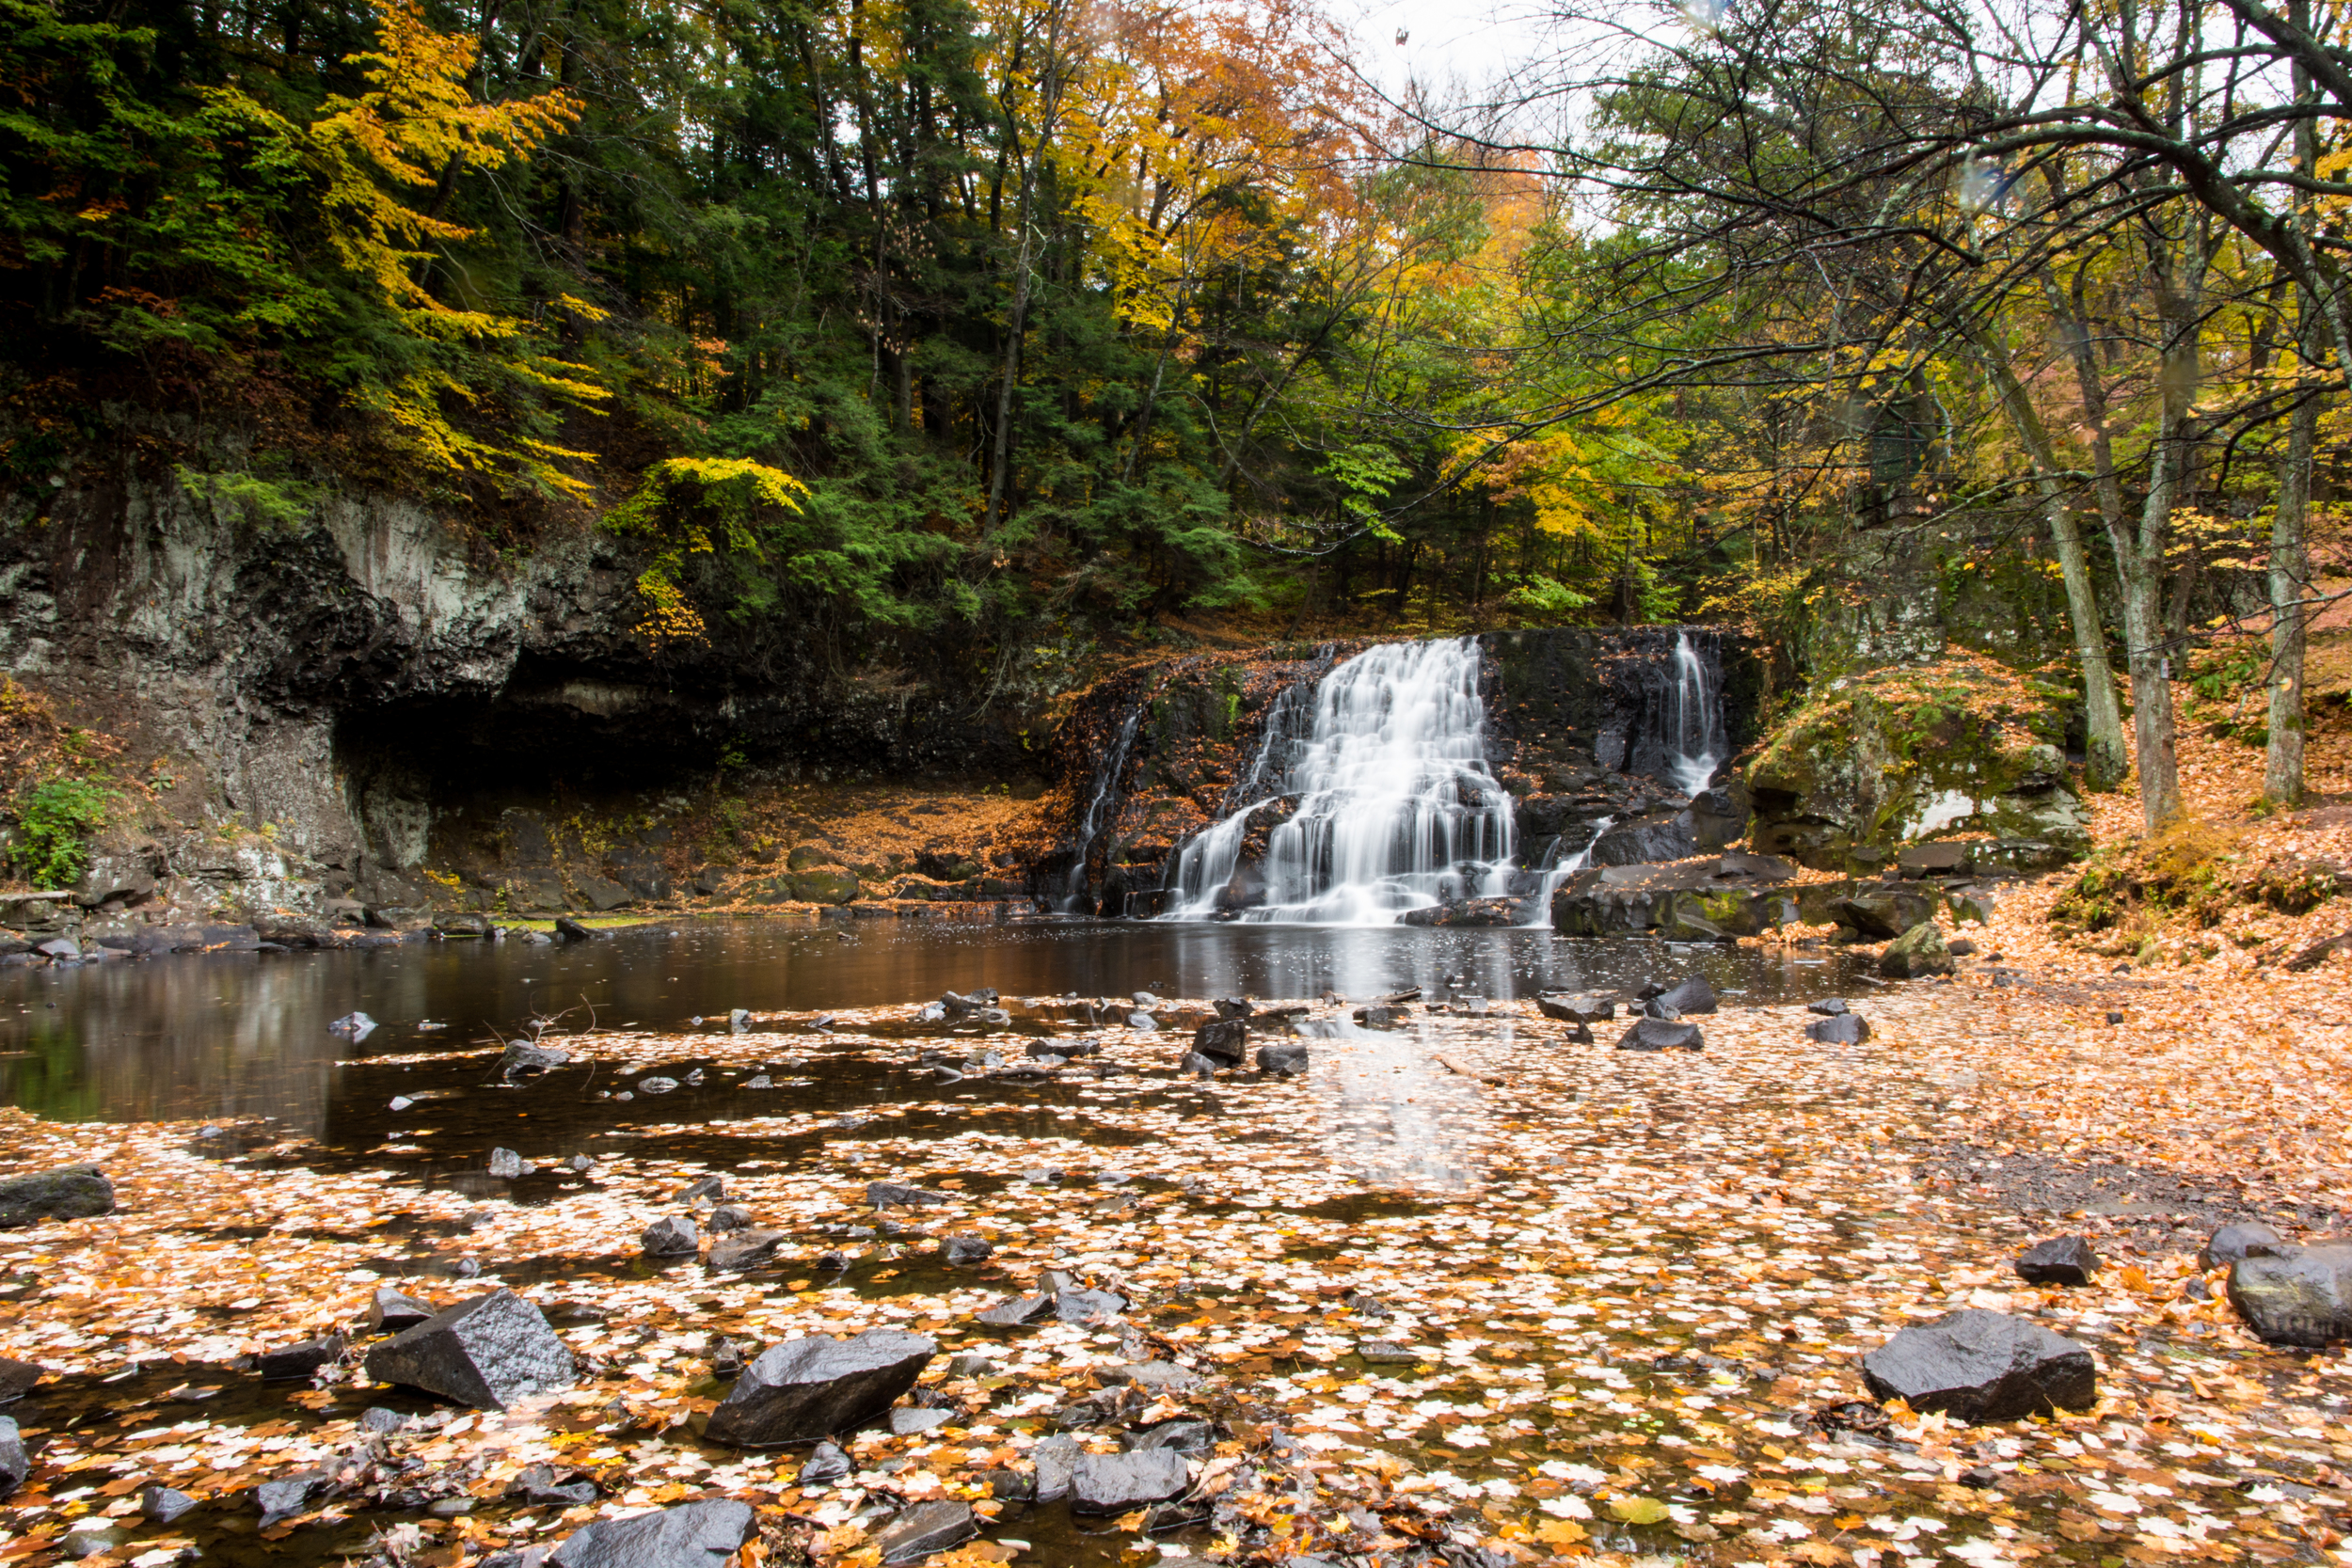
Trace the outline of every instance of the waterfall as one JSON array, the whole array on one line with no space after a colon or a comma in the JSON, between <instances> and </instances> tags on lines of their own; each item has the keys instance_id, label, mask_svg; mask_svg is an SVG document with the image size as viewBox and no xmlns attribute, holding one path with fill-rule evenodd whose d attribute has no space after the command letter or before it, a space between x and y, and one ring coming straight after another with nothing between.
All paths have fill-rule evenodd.
<instances>
[{"instance_id":1,"label":"waterfall","mask_svg":"<svg viewBox=\"0 0 2352 1568\"><path fill-rule=\"evenodd\" d=\"M1273 756L1280 726L1271 723L1253 778L1267 797L1239 805L1185 847L1171 874L1171 919L1204 919L1230 906L1229 886L1252 871L1241 855L1258 814L1287 801L1295 809L1270 830L1262 868L1263 898L1248 895L1240 917L1250 921L1366 926L1393 924L1405 911L1454 898L1507 895L1516 836L1513 803L1487 768L1478 643L1470 636L1454 641L1378 645L1338 665L1316 688L1311 725L1304 738L1283 742L1287 761Z\"/></svg>"},{"instance_id":2,"label":"waterfall","mask_svg":"<svg viewBox=\"0 0 2352 1568\"><path fill-rule=\"evenodd\" d=\"M1092 912L1086 899L1089 890L1089 862L1097 834L1106 826L1104 807L1114 805L1118 798L1118 784L1133 747L1146 704L1139 699L1127 712L1117 741L1096 777L1093 793L1077 831L1075 853L1065 885L1065 895L1059 904L1063 912Z\"/></svg>"},{"instance_id":3,"label":"waterfall","mask_svg":"<svg viewBox=\"0 0 2352 1568\"><path fill-rule=\"evenodd\" d=\"M1704 657L1690 629L1678 633L1674 657L1674 683L1667 705L1668 781L1684 796L1694 796L1707 789L1728 746L1721 703L1708 659Z\"/></svg>"},{"instance_id":4,"label":"waterfall","mask_svg":"<svg viewBox=\"0 0 2352 1568\"><path fill-rule=\"evenodd\" d=\"M1560 854L1560 840L1555 841L1547 864L1542 868L1539 887L1529 902L1523 927L1545 927L1550 925L1550 904L1552 895L1568 877L1588 867L1594 847L1613 823L1613 817L1603 816L1594 821L1582 847L1563 859Z\"/></svg>"}]
</instances>

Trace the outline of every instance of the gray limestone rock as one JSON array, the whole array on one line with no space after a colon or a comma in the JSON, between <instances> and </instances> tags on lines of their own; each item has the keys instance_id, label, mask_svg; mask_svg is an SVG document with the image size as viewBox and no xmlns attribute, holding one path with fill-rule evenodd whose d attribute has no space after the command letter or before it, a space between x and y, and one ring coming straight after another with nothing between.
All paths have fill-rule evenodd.
<instances>
[{"instance_id":1,"label":"gray limestone rock","mask_svg":"<svg viewBox=\"0 0 2352 1568\"><path fill-rule=\"evenodd\" d=\"M978 1533L974 1513L968 1502L942 1500L918 1504L900 1513L875 1533L874 1544L881 1552L884 1568L897 1568L920 1561L930 1555L950 1549Z\"/></svg>"},{"instance_id":2,"label":"gray limestone rock","mask_svg":"<svg viewBox=\"0 0 2352 1568\"><path fill-rule=\"evenodd\" d=\"M740 1447L764 1447L818 1440L853 1427L882 1413L910 1389L937 1352L936 1342L925 1336L876 1329L845 1340L818 1335L773 1346L750 1364L710 1418L706 1434L712 1440Z\"/></svg>"},{"instance_id":3,"label":"gray limestone rock","mask_svg":"<svg viewBox=\"0 0 2352 1568\"><path fill-rule=\"evenodd\" d=\"M1622 1051L1657 1052L1671 1050L1699 1051L1704 1049L1704 1037L1696 1024L1644 1017L1636 1020L1633 1025L1618 1042L1616 1049Z\"/></svg>"},{"instance_id":4,"label":"gray limestone rock","mask_svg":"<svg viewBox=\"0 0 2352 1568\"><path fill-rule=\"evenodd\" d=\"M1075 1461L1071 1486L1071 1507L1078 1514L1115 1515L1179 1496L1190 1487L1190 1470L1183 1454L1168 1448L1115 1454L1080 1454Z\"/></svg>"},{"instance_id":5,"label":"gray limestone rock","mask_svg":"<svg viewBox=\"0 0 2352 1568\"><path fill-rule=\"evenodd\" d=\"M1861 1360L1866 1383L1875 1399L1903 1398L1915 1411L1941 1411L1969 1422L2006 1420L2060 1410L2084 1410L2097 1402L2096 1366L2090 1350L2027 1320L1983 1309L1963 1309L1902 1331Z\"/></svg>"},{"instance_id":6,"label":"gray limestone rock","mask_svg":"<svg viewBox=\"0 0 2352 1568\"><path fill-rule=\"evenodd\" d=\"M643 1253L649 1257L677 1257L692 1255L699 1249L699 1234L693 1219L683 1215L671 1215L660 1219L644 1230L642 1237Z\"/></svg>"},{"instance_id":7,"label":"gray limestone rock","mask_svg":"<svg viewBox=\"0 0 2352 1568\"><path fill-rule=\"evenodd\" d=\"M713 1500L690 1503L620 1520L596 1520L563 1541L548 1560L554 1568L720 1568L743 1545L755 1520L751 1506L736 1500Z\"/></svg>"},{"instance_id":8,"label":"gray limestone rock","mask_svg":"<svg viewBox=\"0 0 2352 1568\"><path fill-rule=\"evenodd\" d=\"M2253 1333L2269 1343L2315 1348L2352 1338L2352 1242L2331 1242L2310 1246L2266 1245L2232 1264L2228 1284L2228 1298Z\"/></svg>"},{"instance_id":9,"label":"gray limestone rock","mask_svg":"<svg viewBox=\"0 0 2352 1568\"><path fill-rule=\"evenodd\" d=\"M371 1379L419 1388L473 1407L503 1409L516 1398L570 1387L576 1375L575 1360L536 1307L506 1289L466 1301L373 1347L366 1357L366 1372Z\"/></svg>"}]
</instances>

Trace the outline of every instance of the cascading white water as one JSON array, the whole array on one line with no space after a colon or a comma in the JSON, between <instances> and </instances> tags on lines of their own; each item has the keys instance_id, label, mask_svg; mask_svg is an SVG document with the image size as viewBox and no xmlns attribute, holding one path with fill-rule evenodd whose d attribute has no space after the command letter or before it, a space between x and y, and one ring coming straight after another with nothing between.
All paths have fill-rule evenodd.
<instances>
[{"instance_id":1,"label":"cascading white water","mask_svg":"<svg viewBox=\"0 0 2352 1568\"><path fill-rule=\"evenodd\" d=\"M1670 783L1685 796L1694 796L1707 789L1727 746L1721 705L1710 680L1708 666L1689 630L1679 632L1675 652L1675 684L1667 715Z\"/></svg>"},{"instance_id":2,"label":"cascading white water","mask_svg":"<svg viewBox=\"0 0 2352 1568\"><path fill-rule=\"evenodd\" d=\"M1175 867L1169 919L1205 919L1224 908L1255 816L1282 800L1295 801L1292 816L1272 829L1263 864L1263 898L1249 898L1240 917L1260 922L1370 926L1393 924L1407 911L1455 898L1508 894L1515 840L1513 802L1487 768L1476 639L1384 645L1367 650L1335 668L1317 689L1311 732L1295 744L1277 794L1239 809L1186 845Z\"/></svg>"},{"instance_id":3,"label":"cascading white water","mask_svg":"<svg viewBox=\"0 0 2352 1568\"><path fill-rule=\"evenodd\" d=\"M1551 895L1569 876L1589 867L1592 850L1614 821L1613 817L1602 816L1594 822L1582 847L1572 854L1561 855L1560 848L1565 837L1554 841L1552 863L1542 868L1539 887L1527 905L1527 916L1520 924L1531 928L1549 927Z\"/></svg>"},{"instance_id":4,"label":"cascading white water","mask_svg":"<svg viewBox=\"0 0 2352 1568\"><path fill-rule=\"evenodd\" d=\"M1097 776L1095 788L1076 835L1076 851L1059 907L1066 912L1091 907L1087 901L1089 889L1088 868L1089 856L1097 834L1106 824L1102 820L1104 809L1116 796L1118 784L1133 747L1145 705L1138 702L1129 712L1122 724L1119 739Z\"/></svg>"}]
</instances>

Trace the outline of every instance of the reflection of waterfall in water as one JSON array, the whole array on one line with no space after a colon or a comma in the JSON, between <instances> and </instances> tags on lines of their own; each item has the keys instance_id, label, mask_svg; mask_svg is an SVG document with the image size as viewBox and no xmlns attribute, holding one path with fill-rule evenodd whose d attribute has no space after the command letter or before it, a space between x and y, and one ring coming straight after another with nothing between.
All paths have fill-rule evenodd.
<instances>
[{"instance_id":1,"label":"reflection of waterfall in water","mask_svg":"<svg viewBox=\"0 0 2352 1568\"><path fill-rule=\"evenodd\" d=\"M1115 818L1119 782L1134 745L1145 705L1139 699L1130 709L1120 728L1120 736L1096 777L1094 790L1076 834L1075 852L1059 906L1066 913L1089 909L1089 862L1096 837ZM1113 808L1105 818L1105 807Z\"/></svg>"},{"instance_id":2,"label":"reflection of waterfall in water","mask_svg":"<svg viewBox=\"0 0 2352 1568\"><path fill-rule=\"evenodd\" d=\"M1674 657L1675 679L1666 714L1670 782L1682 795L1694 796L1708 788L1727 745L1722 708L1709 668L1690 630L1679 632Z\"/></svg>"},{"instance_id":3,"label":"reflection of waterfall in water","mask_svg":"<svg viewBox=\"0 0 2352 1568\"><path fill-rule=\"evenodd\" d=\"M1254 815L1281 799L1295 800L1295 814L1270 831L1263 869L1263 899L1240 912L1251 921L1345 925L1392 925L1406 911L1456 898L1508 894L1515 837L1513 803L1487 768L1478 641L1465 639L1376 646L1343 663L1319 684L1307 736L1286 744L1291 755L1279 780L1252 771L1268 798L1244 804L1186 846L1174 866L1171 917L1197 919L1217 913L1242 864L1241 852ZM1271 775L1278 726L1270 723L1259 766Z\"/></svg>"},{"instance_id":4,"label":"reflection of waterfall in water","mask_svg":"<svg viewBox=\"0 0 2352 1568\"><path fill-rule=\"evenodd\" d=\"M1473 1082L1432 1068L1426 1027L1392 1032L1368 1029L1336 1019L1300 1022L1297 1032L1310 1038L1317 1068L1306 1083L1320 1102L1320 1132L1332 1164L1367 1182L1427 1190L1463 1190L1476 1170L1484 1113Z\"/></svg>"},{"instance_id":5,"label":"reflection of waterfall in water","mask_svg":"<svg viewBox=\"0 0 2352 1568\"><path fill-rule=\"evenodd\" d=\"M1521 925L1530 927L1549 927L1551 922L1550 908L1551 895L1569 876L1589 866L1593 848L1613 822L1613 817L1604 816L1595 821L1582 847L1564 858L1560 849L1565 841L1565 834L1555 840L1546 865L1540 870L1541 881L1536 894L1529 900Z\"/></svg>"}]
</instances>

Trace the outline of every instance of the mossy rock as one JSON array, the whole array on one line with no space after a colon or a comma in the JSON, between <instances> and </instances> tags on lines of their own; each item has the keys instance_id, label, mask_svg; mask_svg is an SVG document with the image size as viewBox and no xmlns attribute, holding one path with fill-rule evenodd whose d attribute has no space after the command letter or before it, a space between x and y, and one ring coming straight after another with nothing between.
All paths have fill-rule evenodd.
<instances>
[{"instance_id":1,"label":"mossy rock","mask_svg":"<svg viewBox=\"0 0 2352 1568\"><path fill-rule=\"evenodd\" d=\"M2032 684L1990 660L1956 654L1935 663L1836 679L1818 689L1769 733L1745 776L1756 806L1755 847L1836 872L1885 858L1905 843L1954 833L2035 841L2077 857L2089 849L2088 816L2056 741L2063 733L2064 715Z\"/></svg>"},{"instance_id":2,"label":"mossy rock","mask_svg":"<svg viewBox=\"0 0 2352 1568\"><path fill-rule=\"evenodd\" d=\"M1931 921L1923 921L1907 930L1886 947L1880 958L1881 975L1890 979L1913 979L1953 974L1954 961L1941 929Z\"/></svg>"}]
</instances>

